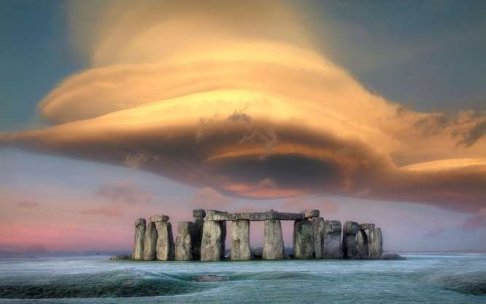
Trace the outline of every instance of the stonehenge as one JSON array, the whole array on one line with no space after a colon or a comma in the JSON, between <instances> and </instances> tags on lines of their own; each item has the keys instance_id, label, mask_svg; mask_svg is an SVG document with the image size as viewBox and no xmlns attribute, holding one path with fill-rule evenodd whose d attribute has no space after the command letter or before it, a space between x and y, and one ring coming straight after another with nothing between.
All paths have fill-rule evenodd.
<instances>
[{"instance_id":1,"label":"stonehenge","mask_svg":"<svg viewBox=\"0 0 486 304\"><path fill-rule=\"evenodd\" d=\"M251 260L250 237L250 220L236 220L232 222L232 241L231 260Z\"/></svg>"},{"instance_id":2,"label":"stonehenge","mask_svg":"<svg viewBox=\"0 0 486 304\"><path fill-rule=\"evenodd\" d=\"M358 252L358 244L357 240L358 236L357 235L360 230L359 227L359 223L351 221L347 221L344 225L343 230L343 254L344 258L350 259L354 259L359 257Z\"/></svg>"},{"instance_id":3,"label":"stonehenge","mask_svg":"<svg viewBox=\"0 0 486 304\"><path fill-rule=\"evenodd\" d=\"M266 260L270 260L285 259L285 251L282 231L281 224L280 220L264 220L264 242L262 258Z\"/></svg>"},{"instance_id":4,"label":"stonehenge","mask_svg":"<svg viewBox=\"0 0 486 304\"><path fill-rule=\"evenodd\" d=\"M201 261L217 261L221 260L224 256L225 247L226 227L226 221L218 221L208 220L204 222L203 229L203 233L201 245Z\"/></svg>"},{"instance_id":5,"label":"stonehenge","mask_svg":"<svg viewBox=\"0 0 486 304\"><path fill-rule=\"evenodd\" d=\"M136 219L135 226L134 245L132 255L132 260L187 261L219 261L227 259L234 261L246 261L254 259L250 242L250 226L252 221L264 221L264 230L263 247L261 258L265 260L278 260L287 258L284 245L281 221L294 221L293 240L293 254L289 256L295 259L381 259L383 255L383 239L381 229L370 222L359 224L353 221L346 221L343 226L339 220L325 220L317 209L307 210L297 213L283 213L272 210L264 212L244 212L232 213L215 210L195 209L193 213L194 221L187 221L179 222L177 226L177 234L174 242L172 227L168 215L158 215L150 217L148 221L142 218ZM231 246L230 255L225 257L226 222L231 222L231 232L230 236Z\"/></svg>"},{"instance_id":6,"label":"stonehenge","mask_svg":"<svg viewBox=\"0 0 486 304\"><path fill-rule=\"evenodd\" d=\"M150 220L147 224L146 226L144 242L144 250L143 259L147 261L149 260L153 260L156 258L157 250L156 252L157 239L158 237L156 227L154 222Z\"/></svg>"},{"instance_id":7,"label":"stonehenge","mask_svg":"<svg viewBox=\"0 0 486 304\"><path fill-rule=\"evenodd\" d=\"M191 222L185 221L183 222L179 222L177 226L177 234L175 246L175 260L180 261L189 261L194 260L194 242L195 244L194 237L194 228L195 224Z\"/></svg>"},{"instance_id":8,"label":"stonehenge","mask_svg":"<svg viewBox=\"0 0 486 304\"><path fill-rule=\"evenodd\" d=\"M142 218L136 219L135 226L134 249L133 251L132 258L135 260L141 260L143 259L144 249L144 242L146 226L146 220Z\"/></svg>"},{"instance_id":9,"label":"stonehenge","mask_svg":"<svg viewBox=\"0 0 486 304\"><path fill-rule=\"evenodd\" d=\"M334 221L324 221L324 236L323 245L322 258L327 259L336 259L343 258L342 241L342 236L341 238L342 231L341 222L333 220Z\"/></svg>"}]
</instances>

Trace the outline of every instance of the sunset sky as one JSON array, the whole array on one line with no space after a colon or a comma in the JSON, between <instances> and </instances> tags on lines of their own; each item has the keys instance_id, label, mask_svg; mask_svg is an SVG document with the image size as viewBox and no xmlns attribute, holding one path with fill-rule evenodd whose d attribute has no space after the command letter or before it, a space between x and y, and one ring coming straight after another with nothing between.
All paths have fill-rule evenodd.
<instances>
[{"instance_id":1,"label":"sunset sky","mask_svg":"<svg viewBox=\"0 0 486 304\"><path fill-rule=\"evenodd\" d=\"M320 209L324 219L376 223L383 230L385 250L486 250L486 47L486 3L479 1L378 2L374 1L222 1L67 1L3 0L0 9L0 251L47 250L51 251L128 250L132 244L134 219L159 214L169 215L174 226L178 220L191 220L191 209L300 211L307 208ZM252 223L252 245L262 245L263 223ZM286 246L291 246L292 223L283 223Z\"/></svg>"}]
</instances>

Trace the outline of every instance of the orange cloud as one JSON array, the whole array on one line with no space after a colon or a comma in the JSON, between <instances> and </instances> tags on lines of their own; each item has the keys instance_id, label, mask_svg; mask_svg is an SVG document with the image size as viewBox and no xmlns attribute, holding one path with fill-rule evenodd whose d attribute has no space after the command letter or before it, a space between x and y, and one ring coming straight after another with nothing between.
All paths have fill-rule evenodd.
<instances>
[{"instance_id":1,"label":"orange cloud","mask_svg":"<svg viewBox=\"0 0 486 304\"><path fill-rule=\"evenodd\" d=\"M76 28L78 13L71 22L85 44L91 67L64 80L40 102L40 111L54 126L45 129L0 135L0 144L14 145L32 150L139 168L199 187L213 189L227 195L255 198L288 197L321 192L367 198L421 202L464 211L477 211L486 205L486 141L483 136L486 118L483 112L464 111L451 115L414 112L368 91L347 72L313 49L310 38L290 9L279 1L257 1L251 9L236 2L216 0L202 6L196 1L184 1L179 4L161 4L157 1L148 1L143 9L135 10L129 2L109 2L101 9L90 33ZM90 10L81 3L78 10Z\"/></svg>"}]
</instances>

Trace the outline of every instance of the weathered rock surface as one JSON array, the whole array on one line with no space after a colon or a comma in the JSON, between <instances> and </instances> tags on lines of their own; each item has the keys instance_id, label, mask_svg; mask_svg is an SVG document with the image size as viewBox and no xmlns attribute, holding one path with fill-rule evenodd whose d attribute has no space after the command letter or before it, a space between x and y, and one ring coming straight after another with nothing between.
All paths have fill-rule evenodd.
<instances>
[{"instance_id":1,"label":"weathered rock surface","mask_svg":"<svg viewBox=\"0 0 486 304\"><path fill-rule=\"evenodd\" d=\"M320 211L316 209L307 209L303 212L305 217L306 218L310 218L319 217L320 213Z\"/></svg>"},{"instance_id":2,"label":"weathered rock surface","mask_svg":"<svg viewBox=\"0 0 486 304\"><path fill-rule=\"evenodd\" d=\"M246 220L237 220L232 222L232 241L231 256L231 260L250 260L252 257L250 246L250 221Z\"/></svg>"},{"instance_id":3,"label":"weathered rock surface","mask_svg":"<svg viewBox=\"0 0 486 304\"><path fill-rule=\"evenodd\" d=\"M294 258L299 259L309 259L313 258L314 246L314 234L312 222L308 220L301 220L299 221L295 221L294 224L293 244L294 252Z\"/></svg>"},{"instance_id":4,"label":"weathered rock surface","mask_svg":"<svg viewBox=\"0 0 486 304\"><path fill-rule=\"evenodd\" d=\"M206 220L222 221L245 220L255 221L278 220L302 220L306 218L304 212L300 213L281 213L273 210L265 212L236 213L230 213L214 210L206 210Z\"/></svg>"},{"instance_id":5,"label":"weathered rock surface","mask_svg":"<svg viewBox=\"0 0 486 304\"><path fill-rule=\"evenodd\" d=\"M359 231L359 227L358 223L350 221L346 221L344 225L343 230L343 254L344 258L353 259L359 257L358 255L357 246L357 239L356 235Z\"/></svg>"},{"instance_id":6,"label":"weathered rock surface","mask_svg":"<svg viewBox=\"0 0 486 304\"><path fill-rule=\"evenodd\" d=\"M196 209L194 210L193 211L193 216L195 220L194 222L193 233L194 240L193 247L193 254L194 260L200 260L201 256L201 246L203 231L204 219L206 215L206 214L205 210L201 209Z\"/></svg>"},{"instance_id":7,"label":"weathered rock surface","mask_svg":"<svg viewBox=\"0 0 486 304\"><path fill-rule=\"evenodd\" d=\"M366 234L363 230L359 230L357 234L356 235L356 252L357 250L356 258L368 258L368 238Z\"/></svg>"},{"instance_id":8,"label":"weathered rock surface","mask_svg":"<svg viewBox=\"0 0 486 304\"><path fill-rule=\"evenodd\" d=\"M151 218L155 225L157 233L156 248L156 256L157 260L166 261L173 260L175 253L175 248L172 229L170 221L168 223L169 217L164 215L160 216L156 216Z\"/></svg>"},{"instance_id":9,"label":"weathered rock surface","mask_svg":"<svg viewBox=\"0 0 486 304\"><path fill-rule=\"evenodd\" d=\"M144 242L146 226L146 220L142 218L140 218L136 220L135 225L134 246L132 257L135 260L143 260L144 248Z\"/></svg>"},{"instance_id":10,"label":"weathered rock surface","mask_svg":"<svg viewBox=\"0 0 486 304\"><path fill-rule=\"evenodd\" d=\"M156 257L156 246L158 235L157 236L157 231L155 225L155 223L151 221L148 221L146 227L144 243L144 252L143 259L146 260L154 260Z\"/></svg>"},{"instance_id":11,"label":"weathered rock surface","mask_svg":"<svg viewBox=\"0 0 486 304\"><path fill-rule=\"evenodd\" d=\"M194 259L194 223L185 221L186 222L179 222L177 226L177 234L175 246L175 260L182 261L189 261Z\"/></svg>"},{"instance_id":12,"label":"weathered rock surface","mask_svg":"<svg viewBox=\"0 0 486 304\"><path fill-rule=\"evenodd\" d=\"M381 230L382 229L373 227L369 232L368 246L369 250L369 257L372 258L379 258L383 255L382 243L383 245Z\"/></svg>"},{"instance_id":13,"label":"weathered rock surface","mask_svg":"<svg viewBox=\"0 0 486 304\"><path fill-rule=\"evenodd\" d=\"M264 245L263 249L262 258L268 260L284 259L285 257L284 250L284 246L282 232L281 224L280 220L266 220L264 223Z\"/></svg>"},{"instance_id":14,"label":"weathered rock surface","mask_svg":"<svg viewBox=\"0 0 486 304\"><path fill-rule=\"evenodd\" d=\"M312 218L313 229L314 253L314 258L319 259L323 258L324 247L325 229L325 223L324 219L320 217Z\"/></svg>"},{"instance_id":15,"label":"weathered rock surface","mask_svg":"<svg viewBox=\"0 0 486 304\"><path fill-rule=\"evenodd\" d=\"M342 258L343 256L342 244L341 242L342 238L341 234L342 232L341 221L331 220L333 221L324 221L325 232L324 239L323 252L322 257L328 259L335 259Z\"/></svg>"},{"instance_id":16,"label":"weathered rock surface","mask_svg":"<svg viewBox=\"0 0 486 304\"><path fill-rule=\"evenodd\" d=\"M218 261L224 258L225 245L226 227L226 223L223 221L219 221L205 220L203 227L203 233L201 247L201 261Z\"/></svg>"}]
</instances>

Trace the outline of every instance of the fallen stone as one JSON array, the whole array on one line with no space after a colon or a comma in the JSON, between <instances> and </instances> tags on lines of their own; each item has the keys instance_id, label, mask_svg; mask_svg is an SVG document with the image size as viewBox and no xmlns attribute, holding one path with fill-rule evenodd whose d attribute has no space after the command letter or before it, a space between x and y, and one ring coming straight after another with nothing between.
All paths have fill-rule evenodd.
<instances>
[{"instance_id":1,"label":"fallen stone","mask_svg":"<svg viewBox=\"0 0 486 304\"><path fill-rule=\"evenodd\" d=\"M280 220L266 220L264 223L264 244L262 256L262 259L270 260L285 259L284 250L284 246L282 232L281 224Z\"/></svg>"},{"instance_id":2,"label":"fallen stone","mask_svg":"<svg viewBox=\"0 0 486 304\"><path fill-rule=\"evenodd\" d=\"M250 229L249 231L250 223L248 220L237 220L232 222L232 243L231 256L231 260L249 260L252 258L250 246Z\"/></svg>"},{"instance_id":3,"label":"fallen stone","mask_svg":"<svg viewBox=\"0 0 486 304\"><path fill-rule=\"evenodd\" d=\"M144 248L144 242L146 226L146 220L142 218L136 219L135 226L134 247L132 255L133 260L143 260Z\"/></svg>"},{"instance_id":4,"label":"fallen stone","mask_svg":"<svg viewBox=\"0 0 486 304\"><path fill-rule=\"evenodd\" d=\"M312 259L313 257L314 248L313 227L312 222L308 220L294 221L294 231L293 238L294 258L299 259Z\"/></svg>"}]
</instances>

